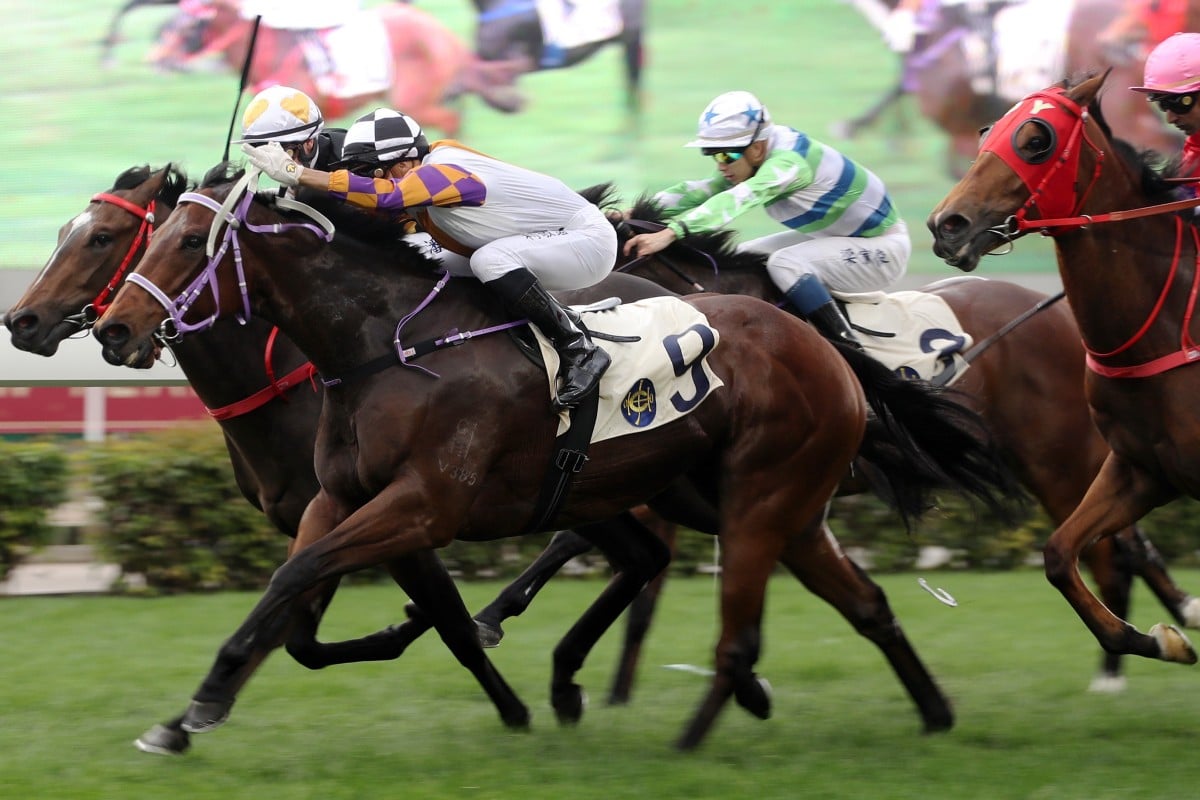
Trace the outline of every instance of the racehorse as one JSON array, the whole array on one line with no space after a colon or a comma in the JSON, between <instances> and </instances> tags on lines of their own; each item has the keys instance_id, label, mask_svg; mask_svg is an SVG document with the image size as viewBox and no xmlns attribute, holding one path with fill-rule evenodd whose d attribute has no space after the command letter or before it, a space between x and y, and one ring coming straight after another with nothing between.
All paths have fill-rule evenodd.
<instances>
[{"instance_id":1,"label":"racehorse","mask_svg":"<svg viewBox=\"0 0 1200 800\"><path fill-rule=\"evenodd\" d=\"M515 60L485 62L475 56L460 38L431 14L409 4L390 3L369 10L386 37L390 59L390 87L358 94L337 93L313 73L305 53L307 46L301 32L261 26L256 38L247 82L252 92L278 83L294 87L310 95L328 119L344 116L371 102L384 102L417 118L423 124L454 138L461 129L461 114L450 102L462 93L474 93L491 106L506 113L517 110L519 103L512 84L523 65ZM216 0L205 7L203 16L182 9L167 27L151 59L162 66L178 69L202 57L219 56L232 70L242 70L251 40L253 22L241 17L237 0Z\"/></svg>"},{"instance_id":2,"label":"racehorse","mask_svg":"<svg viewBox=\"0 0 1200 800\"><path fill-rule=\"evenodd\" d=\"M979 130L1004 113L1018 98L977 91L971 84L972 75L961 43L968 33L962 22L944 9L937 16L936 28L928 33L914 51L904 56L902 84L862 117L838 126L843 131L850 134L870 123L889 103L885 102L907 92L914 96L922 114L950 137L947 159L948 172L958 179L978 150ZM1124 90L1127 86L1141 85L1144 58L1112 60L1112 47L1106 47L1101 34L1125 12L1126 0L1075 0L1071 11L1064 46L1065 74L1112 67L1112 84L1122 88L1105 94L1103 105L1117 135L1139 146L1170 155L1178 152L1181 142L1145 98ZM1040 84L1024 88L1027 92Z\"/></svg>"},{"instance_id":3,"label":"racehorse","mask_svg":"<svg viewBox=\"0 0 1200 800\"><path fill-rule=\"evenodd\" d=\"M270 206L269 198L241 192L246 183L218 173L171 216L94 330L112 363L136 363L151 354L166 304L175 331L188 313L255 313L279 325L314 362L328 388L316 449L321 490L306 510L292 555L276 573L258 606L222 648L184 717L189 731L209 730L225 720L237 692L274 644L271 633L282 611L322 580L462 539L510 537L548 524L531 524L539 477L530 465L549 463L557 418L551 413L545 374L502 337L478 335L498 321L493 299L474 281L451 285L415 250L393 240L385 249L342 235L314 248L314 233L327 241L331 230ZM669 397L686 416L637 434L594 443L557 516L567 525L606 519L641 501L652 503L680 479L719 502L719 531L725 559L716 670L708 693L677 744L682 750L697 747L730 697L760 718L769 714L770 700L755 673L766 579L777 560L841 593L836 605L886 653L931 731L946 729L954 719L945 699L899 629L880 594L825 536L806 534L856 453L887 477L889 495L907 515L919 515L935 487L949 486L1001 507L1009 483L966 409L926 385L904 382L867 356L837 352L806 324L752 297L708 296L687 301L703 318L660 343L687 385ZM561 721L576 722L582 713L581 690L570 679L582 662L555 655L552 702ZM626 594L595 610L596 638L634 596ZM408 369L405 342L434 348L422 369ZM479 644L460 600L452 604L460 638ZM469 348L438 348L451 327L468 331ZM197 280L206 287L178 306L167 297ZM212 258L206 242L222 230L225 239ZM868 401L877 417L866 425Z\"/></svg>"},{"instance_id":4,"label":"racehorse","mask_svg":"<svg viewBox=\"0 0 1200 800\"><path fill-rule=\"evenodd\" d=\"M618 5L621 23L620 32L613 38L590 42L565 49L547 46L536 0L473 0L478 15L476 31L476 52L483 60L506 63L516 60L524 64L527 71L569 67L579 63L609 44L617 44L622 48L625 73L626 107L635 122L641 108L641 80L643 65L643 37L646 0L619 0ZM563 1L564 12L570 11L575 4Z\"/></svg>"},{"instance_id":5,"label":"racehorse","mask_svg":"<svg viewBox=\"0 0 1200 800\"><path fill-rule=\"evenodd\" d=\"M1200 496L1200 419L1193 400L1200 389L1200 372L1185 366L1197 357L1192 316L1197 294L1200 235L1191 208L1197 201L1177 201L1170 176L1156 171L1153 160L1113 137L1097 102L1107 72L1075 83L1066 82L1026 97L988 132L976 163L928 216L936 254L965 272L976 268L982 256L1035 229L1054 237L1060 273L1087 352L1085 392L1092 415L1111 450L1077 509L1053 532L1045 547L1045 571L1106 651L1193 664L1197 657L1186 637L1173 626L1157 624L1145 635L1095 598L1079 576L1076 560L1084 547L1138 521L1156 507L1181 495Z\"/></svg>"},{"instance_id":6,"label":"racehorse","mask_svg":"<svg viewBox=\"0 0 1200 800\"><path fill-rule=\"evenodd\" d=\"M1031 290L1003 281L963 277L941 280L919 290L942 297L977 344L970 352L970 367L954 384L979 412L1015 474L1056 525L1062 523L1078 505L1108 454L1108 447L1090 419L1081 381L1063 365L1083 364L1084 350L1070 310ZM763 254L736 250L731 231L690 233L660 257L627 261L617 269L645 277L679 294L711 292L747 294L780 305L785 300L767 274ZM1200 602L1173 582L1157 549L1134 524L1084 549L1082 554L1108 608L1122 617L1129 612L1133 575L1140 576L1179 624L1200 628ZM475 615L487 629L498 629L502 619L519 613L545 581L562 563L590 549L586 542L563 535L555 538L550 548L491 605ZM627 702L638 652L653 613L661 576L651 592L644 593L631 611L629 628L609 698L614 703ZM661 207L643 196L630 209L631 222L617 225L622 244L631 233L658 227L664 219ZM1097 692L1123 689L1120 654L1104 652L1091 688ZM602 207L615 205L612 186L602 185L585 190L584 195ZM859 490L847 482L841 495Z\"/></svg>"},{"instance_id":7,"label":"racehorse","mask_svg":"<svg viewBox=\"0 0 1200 800\"><path fill-rule=\"evenodd\" d=\"M174 343L173 352L193 388L221 426L239 489L285 535L295 538L303 511L319 488L312 457L323 394L313 390L313 369L288 338L257 317L241 324L221 319L210 330ZM96 194L85 210L61 228L59 244L38 278L6 316L15 347L50 357L63 339L88 328L106 307L131 266L137 263L154 228L167 220L188 183L184 174L170 166L153 172L146 166L122 172L109 191ZM398 658L408 644L437 621L419 609L410 610L413 620L357 641L323 644L315 639L316 627L337 585L330 582L318 603L295 609L296 633L286 641L289 654L311 670L350 661ZM159 753L184 753L191 739L179 718L151 728L136 741L141 750ZM614 559L614 570L623 569L628 558L621 549L627 523L620 518L603 525L586 526L580 533L589 547L595 542ZM637 280L622 280L618 287L627 295L640 288ZM401 563L392 575L405 586L409 580ZM660 288L645 283L644 296L663 292ZM441 569L436 557L425 568Z\"/></svg>"}]
</instances>

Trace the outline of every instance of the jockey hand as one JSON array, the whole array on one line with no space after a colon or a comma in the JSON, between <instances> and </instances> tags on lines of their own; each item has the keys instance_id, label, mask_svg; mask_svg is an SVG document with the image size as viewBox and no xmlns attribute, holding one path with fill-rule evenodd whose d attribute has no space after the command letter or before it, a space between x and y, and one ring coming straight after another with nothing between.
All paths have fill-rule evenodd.
<instances>
[{"instance_id":1,"label":"jockey hand","mask_svg":"<svg viewBox=\"0 0 1200 800\"><path fill-rule=\"evenodd\" d=\"M304 168L297 164L277 142L272 142L256 148L249 143L243 143L242 150L249 163L271 178L283 185L290 186L298 186Z\"/></svg>"},{"instance_id":2,"label":"jockey hand","mask_svg":"<svg viewBox=\"0 0 1200 800\"><path fill-rule=\"evenodd\" d=\"M663 228L662 230L652 233L636 235L627 240L623 249L624 255L639 257L652 255L665 249L676 240L676 233L671 228Z\"/></svg>"}]
</instances>

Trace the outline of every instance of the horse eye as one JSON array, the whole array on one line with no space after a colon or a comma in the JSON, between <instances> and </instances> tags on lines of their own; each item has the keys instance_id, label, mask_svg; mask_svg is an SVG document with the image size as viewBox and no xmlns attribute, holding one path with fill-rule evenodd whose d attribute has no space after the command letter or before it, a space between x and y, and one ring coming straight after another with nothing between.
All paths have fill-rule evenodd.
<instances>
[{"instance_id":1,"label":"horse eye","mask_svg":"<svg viewBox=\"0 0 1200 800\"><path fill-rule=\"evenodd\" d=\"M206 238L198 234L188 234L182 237L182 248L188 250L196 250L204 247Z\"/></svg>"},{"instance_id":2,"label":"horse eye","mask_svg":"<svg viewBox=\"0 0 1200 800\"><path fill-rule=\"evenodd\" d=\"M113 236L107 233L94 233L87 244L91 247L105 247L109 245L114 241Z\"/></svg>"}]
</instances>

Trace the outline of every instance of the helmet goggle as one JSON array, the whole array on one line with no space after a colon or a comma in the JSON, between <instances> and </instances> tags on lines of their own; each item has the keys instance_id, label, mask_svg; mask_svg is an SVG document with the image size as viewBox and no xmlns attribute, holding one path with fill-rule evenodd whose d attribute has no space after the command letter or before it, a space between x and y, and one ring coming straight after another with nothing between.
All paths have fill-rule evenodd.
<instances>
[{"instance_id":1,"label":"helmet goggle","mask_svg":"<svg viewBox=\"0 0 1200 800\"><path fill-rule=\"evenodd\" d=\"M1190 112L1195 106L1200 92L1194 92L1183 94L1161 93L1148 93L1148 101L1159 106L1161 110L1179 115L1184 115Z\"/></svg>"}]
</instances>

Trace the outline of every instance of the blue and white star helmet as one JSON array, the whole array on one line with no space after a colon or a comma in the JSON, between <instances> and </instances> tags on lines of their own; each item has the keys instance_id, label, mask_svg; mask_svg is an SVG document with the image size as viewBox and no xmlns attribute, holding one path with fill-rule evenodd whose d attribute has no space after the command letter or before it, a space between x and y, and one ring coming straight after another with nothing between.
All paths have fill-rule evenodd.
<instances>
[{"instance_id":1,"label":"blue and white star helmet","mask_svg":"<svg viewBox=\"0 0 1200 800\"><path fill-rule=\"evenodd\" d=\"M366 163L383 165L406 159L421 159L428 153L429 146L420 126L412 117L390 109L380 108L358 118L348 130L344 141L341 160L332 166L338 168Z\"/></svg>"},{"instance_id":2,"label":"blue and white star helmet","mask_svg":"<svg viewBox=\"0 0 1200 800\"><path fill-rule=\"evenodd\" d=\"M242 119L242 138L236 141L258 144L269 142L304 142L316 135L323 129L323 117L315 103L305 92L289 87L276 85L268 88L255 95L247 106Z\"/></svg>"},{"instance_id":3,"label":"blue and white star helmet","mask_svg":"<svg viewBox=\"0 0 1200 800\"><path fill-rule=\"evenodd\" d=\"M769 111L754 94L744 91L731 91L720 95L710 102L699 118L697 138L684 146L703 148L736 148L745 147L757 140L766 138L768 129L772 124Z\"/></svg>"}]
</instances>

